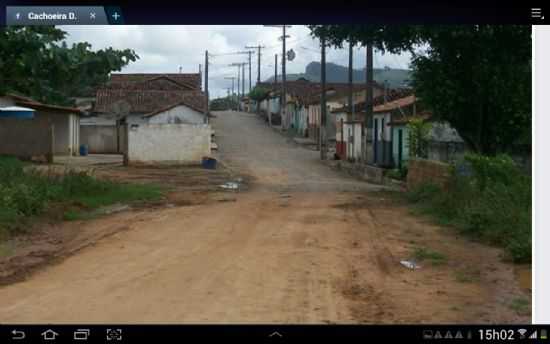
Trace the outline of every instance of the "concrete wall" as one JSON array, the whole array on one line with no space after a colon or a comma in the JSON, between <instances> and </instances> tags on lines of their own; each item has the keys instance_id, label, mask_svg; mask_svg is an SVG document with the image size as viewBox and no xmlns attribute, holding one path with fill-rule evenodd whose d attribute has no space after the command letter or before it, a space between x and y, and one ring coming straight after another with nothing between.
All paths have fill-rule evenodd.
<instances>
[{"instance_id":1,"label":"concrete wall","mask_svg":"<svg viewBox=\"0 0 550 344\"><path fill-rule=\"evenodd\" d=\"M92 125L114 126L115 126L117 121L116 120L115 116L107 115L102 115L100 116L81 117L80 122L81 126Z\"/></svg>"},{"instance_id":2,"label":"concrete wall","mask_svg":"<svg viewBox=\"0 0 550 344\"><path fill-rule=\"evenodd\" d=\"M104 154L109 153L117 153L118 146L117 139L117 127L114 125L82 125L80 128L81 143L87 145L90 153Z\"/></svg>"},{"instance_id":3,"label":"concrete wall","mask_svg":"<svg viewBox=\"0 0 550 344\"><path fill-rule=\"evenodd\" d=\"M391 140L391 126L387 125L389 124L391 120L391 115L388 111L388 113L384 113L376 114L373 115L373 119L374 121L378 121L378 123L377 127L378 131L376 134L378 138L379 141L382 140L388 141ZM374 132L374 122L372 127ZM382 119L383 121L383 127L382 124Z\"/></svg>"},{"instance_id":4,"label":"concrete wall","mask_svg":"<svg viewBox=\"0 0 550 344\"><path fill-rule=\"evenodd\" d=\"M344 122L343 127L343 141L345 142L346 152L346 157L349 159L360 159L361 157L362 143L361 145L362 135L362 123L348 123Z\"/></svg>"},{"instance_id":5,"label":"concrete wall","mask_svg":"<svg viewBox=\"0 0 550 344\"><path fill-rule=\"evenodd\" d=\"M36 118L45 117L54 125L54 132L55 136L54 145L54 154L59 155L73 155L78 154L79 148L79 134L80 130L79 117L75 115L60 114L47 111L36 111Z\"/></svg>"},{"instance_id":6,"label":"concrete wall","mask_svg":"<svg viewBox=\"0 0 550 344\"><path fill-rule=\"evenodd\" d=\"M31 119L0 118L0 155L13 155L19 157L29 158L35 156L53 156L53 125L44 117L40 118L36 117Z\"/></svg>"},{"instance_id":7,"label":"concrete wall","mask_svg":"<svg viewBox=\"0 0 550 344\"><path fill-rule=\"evenodd\" d=\"M74 155L78 155L79 153L80 141L80 117L76 115L71 115L69 119L71 123L70 128L70 138L72 142L72 151Z\"/></svg>"},{"instance_id":8,"label":"concrete wall","mask_svg":"<svg viewBox=\"0 0 550 344\"><path fill-rule=\"evenodd\" d=\"M176 163L199 163L203 157L211 154L211 126L204 124L143 124L141 125L128 125L128 163L153 163L157 162Z\"/></svg>"},{"instance_id":9,"label":"concrete wall","mask_svg":"<svg viewBox=\"0 0 550 344\"><path fill-rule=\"evenodd\" d=\"M189 124L204 124L205 117L203 113L194 110L186 106L180 105L161 113L149 118L148 122L152 124L180 124L184 123Z\"/></svg>"},{"instance_id":10,"label":"concrete wall","mask_svg":"<svg viewBox=\"0 0 550 344\"><path fill-rule=\"evenodd\" d=\"M429 183L437 185L445 189L448 185L450 176L449 165L443 162L421 159L410 159L408 163L407 183L407 187L409 190L425 183Z\"/></svg>"},{"instance_id":11,"label":"concrete wall","mask_svg":"<svg viewBox=\"0 0 550 344\"><path fill-rule=\"evenodd\" d=\"M145 114L128 114L126 117L126 123L130 125L135 124L139 125L148 123L148 120L141 117Z\"/></svg>"}]
</instances>

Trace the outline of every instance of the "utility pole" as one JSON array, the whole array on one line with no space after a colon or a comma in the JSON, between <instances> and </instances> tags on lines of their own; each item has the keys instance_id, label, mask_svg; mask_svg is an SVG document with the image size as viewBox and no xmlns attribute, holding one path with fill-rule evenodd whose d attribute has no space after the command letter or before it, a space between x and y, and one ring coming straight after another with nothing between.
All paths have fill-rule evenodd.
<instances>
[{"instance_id":1,"label":"utility pole","mask_svg":"<svg viewBox=\"0 0 550 344\"><path fill-rule=\"evenodd\" d=\"M241 97L244 97L245 89L245 67L248 63L233 63L228 66L237 66L238 68L237 81L238 100L237 98L238 105L238 109L240 109L240 101ZM242 68L242 84L241 81L241 66ZM242 86L242 91L239 95L241 88Z\"/></svg>"},{"instance_id":2,"label":"utility pole","mask_svg":"<svg viewBox=\"0 0 550 344\"><path fill-rule=\"evenodd\" d=\"M327 160L327 148L326 131L327 119L326 96L326 42L324 34L321 38L321 130L320 141L321 145L320 150L320 156L321 160Z\"/></svg>"},{"instance_id":3,"label":"utility pole","mask_svg":"<svg viewBox=\"0 0 550 344\"><path fill-rule=\"evenodd\" d=\"M242 97L246 96L245 95L245 69L246 63L242 63Z\"/></svg>"},{"instance_id":4,"label":"utility pole","mask_svg":"<svg viewBox=\"0 0 550 344\"><path fill-rule=\"evenodd\" d=\"M202 81L202 70L201 66L202 67L200 63L199 65L199 73L201 81ZM202 88L202 82L201 84L201 90Z\"/></svg>"},{"instance_id":5,"label":"utility pole","mask_svg":"<svg viewBox=\"0 0 550 344\"><path fill-rule=\"evenodd\" d=\"M251 56L253 52L249 50L248 55L249 73L249 93L251 92L252 88L251 70Z\"/></svg>"},{"instance_id":6,"label":"utility pole","mask_svg":"<svg viewBox=\"0 0 550 344\"><path fill-rule=\"evenodd\" d=\"M231 102L233 103L235 99L234 98L235 93L234 90L234 85L235 77L226 77L223 79L230 79L232 81L231 92Z\"/></svg>"},{"instance_id":7,"label":"utility pole","mask_svg":"<svg viewBox=\"0 0 550 344\"><path fill-rule=\"evenodd\" d=\"M206 50L205 53L205 94L206 98L205 107L205 117L204 121L207 125L208 123L209 103L209 96L208 79L209 61L208 50Z\"/></svg>"},{"instance_id":8,"label":"utility pole","mask_svg":"<svg viewBox=\"0 0 550 344\"><path fill-rule=\"evenodd\" d=\"M236 53L237 54L248 54L248 64L251 66L251 55L255 53L256 52L250 51L241 51ZM244 86L245 78L243 76L243 97L245 93L244 88ZM251 80L251 68L250 66L249 69L249 79ZM251 89L251 81L249 83L249 92Z\"/></svg>"},{"instance_id":9,"label":"utility pole","mask_svg":"<svg viewBox=\"0 0 550 344\"><path fill-rule=\"evenodd\" d=\"M373 136L372 130L373 122L372 124L373 112L373 93L374 89L373 78L373 45L369 41L366 45L366 81L367 85L366 90L366 97L365 101L366 105L366 109L365 121L366 123L365 148L363 151L364 157L364 161L368 163L369 161L373 162L374 154L372 145L372 141L373 137L369 139L369 135Z\"/></svg>"},{"instance_id":10,"label":"utility pole","mask_svg":"<svg viewBox=\"0 0 550 344\"><path fill-rule=\"evenodd\" d=\"M237 98L236 100L237 104L237 111L241 110L240 109L240 64L237 64L237 70L238 68L237 77Z\"/></svg>"},{"instance_id":11,"label":"utility pole","mask_svg":"<svg viewBox=\"0 0 550 344\"><path fill-rule=\"evenodd\" d=\"M290 36L286 36L286 28L290 28L290 25L267 25L265 26L278 27L282 27L283 34L281 38L282 40L282 86L281 107L281 115L283 127L284 129L285 125L288 125L286 117L286 77L286 38Z\"/></svg>"},{"instance_id":12,"label":"utility pole","mask_svg":"<svg viewBox=\"0 0 550 344\"><path fill-rule=\"evenodd\" d=\"M282 46L282 101L282 116L280 117L284 118L284 124L285 122L287 127L288 125L286 115L286 25L283 25Z\"/></svg>"},{"instance_id":13,"label":"utility pole","mask_svg":"<svg viewBox=\"0 0 550 344\"><path fill-rule=\"evenodd\" d=\"M277 54L275 54L275 78L274 82L276 86L278 80L277 79L278 75L277 74L278 65L277 58Z\"/></svg>"},{"instance_id":14,"label":"utility pole","mask_svg":"<svg viewBox=\"0 0 550 344\"><path fill-rule=\"evenodd\" d=\"M266 47L259 44L256 46L245 46L246 49L257 49L258 59L257 79L257 83L260 83L261 81L261 71L260 73L261 67L261 49Z\"/></svg>"},{"instance_id":15,"label":"utility pole","mask_svg":"<svg viewBox=\"0 0 550 344\"><path fill-rule=\"evenodd\" d=\"M240 93L241 75L241 66L239 63L238 67L237 82L237 111L240 111L240 100L242 96L241 91Z\"/></svg>"},{"instance_id":16,"label":"utility pole","mask_svg":"<svg viewBox=\"0 0 550 344\"><path fill-rule=\"evenodd\" d=\"M349 92L348 99L348 103L350 107L351 115L351 120L354 121L355 119L355 114L353 100L353 44L351 40L349 43L349 57L348 74Z\"/></svg>"}]
</instances>

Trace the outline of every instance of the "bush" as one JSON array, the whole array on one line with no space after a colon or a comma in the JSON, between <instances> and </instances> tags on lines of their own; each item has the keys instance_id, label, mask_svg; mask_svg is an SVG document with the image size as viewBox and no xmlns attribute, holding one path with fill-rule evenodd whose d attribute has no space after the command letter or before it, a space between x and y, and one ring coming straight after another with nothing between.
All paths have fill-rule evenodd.
<instances>
[{"instance_id":1,"label":"bush","mask_svg":"<svg viewBox=\"0 0 550 344\"><path fill-rule=\"evenodd\" d=\"M465 233L481 240L504 247L508 253L515 262L529 262L531 258L531 179L523 174L508 156L484 157L469 154L464 158L471 167L471 173L464 175L459 175L454 167L449 187L445 192L435 185L428 184L422 185L408 193L409 200L422 206L425 212L436 217L441 222L453 224Z\"/></svg>"},{"instance_id":2,"label":"bush","mask_svg":"<svg viewBox=\"0 0 550 344\"><path fill-rule=\"evenodd\" d=\"M416 203L420 202L421 203L432 200L434 199L435 195L441 191L438 186L430 183L424 183L415 188L411 190L407 193L407 198L412 202Z\"/></svg>"}]
</instances>

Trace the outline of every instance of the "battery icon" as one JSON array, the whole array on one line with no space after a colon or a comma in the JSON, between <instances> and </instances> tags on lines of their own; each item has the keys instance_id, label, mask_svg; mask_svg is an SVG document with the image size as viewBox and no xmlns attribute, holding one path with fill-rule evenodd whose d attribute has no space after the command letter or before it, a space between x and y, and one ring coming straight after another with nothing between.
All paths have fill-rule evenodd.
<instances>
[{"instance_id":1,"label":"battery icon","mask_svg":"<svg viewBox=\"0 0 550 344\"><path fill-rule=\"evenodd\" d=\"M547 331L546 329L542 329L540 332L540 339L545 339L549 338L547 336Z\"/></svg>"}]
</instances>

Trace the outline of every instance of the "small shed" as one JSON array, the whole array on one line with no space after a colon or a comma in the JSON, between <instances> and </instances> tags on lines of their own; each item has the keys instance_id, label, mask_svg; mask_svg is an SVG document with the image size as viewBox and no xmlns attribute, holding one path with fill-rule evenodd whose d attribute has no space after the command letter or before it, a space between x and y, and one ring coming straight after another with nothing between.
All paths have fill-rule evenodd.
<instances>
[{"instance_id":1,"label":"small shed","mask_svg":"<svg viewBox=\"0 0 550 344\"><path fill-rule=\"evenodd\" d=\"M53 154L64 155L70 155L77 154L79 149L80 119L81 111L76 108L46 104L27 97L13 94L7 94L0 97L0 104L3 108L2 114L2 118L6 119L3 123L4 129L8 131L12 130L12 134L15 135L15 129L19 134L15 136L20 137L22 146L31 145L30 141L39 136L38 132L48 131L51 127L53 130ZM8 124L7 120L9 115L12 120ZM2 139L0 136L0 144L2 144Z\"/></svg>"}]
</instances>

